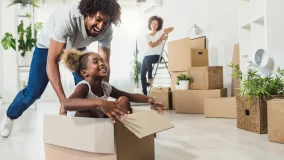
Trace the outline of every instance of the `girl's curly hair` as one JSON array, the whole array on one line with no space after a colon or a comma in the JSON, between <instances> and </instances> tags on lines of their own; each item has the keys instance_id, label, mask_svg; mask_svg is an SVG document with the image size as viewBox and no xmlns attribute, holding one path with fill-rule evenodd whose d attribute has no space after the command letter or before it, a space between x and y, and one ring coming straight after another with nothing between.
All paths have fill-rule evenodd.
<instances>
[{"instance_id":1,"label":"girl's curly hair","mask_svg":"<svg viewBox=\"0 0 284 160\"><path fill-rule=\"evenodd\" d=\"M80 51L79 51L75 49L66 49L68 50L64 50L64 52L61 57L61 60L63 60L63 64L71 71L73 72L77 72L79 74L80 71L86 69L88 61L88 57L90 53L85 53L85 54Z\"/></svg>"},{"instance_id":2,"label":"girl's curly hair","mask_svg":"<svg viewBox=\"0 0 284 160\"><path fill-rule=\"evenodd\" d=\"M101 12L110 16L111 18L110 22L116 25L119 25L121 22L121 8L119 4L118 5L117 0L81 0L79 4L78 8L83 15L93 17L97 12Z\"/></svg>"},{"instance_id":3,"label":"girl's curly hair","mask_svg":"<svg viewBox=\"0 0 284 160\"><path fill-rule=\"evenodd\" d=\"M149 18L148 23L148 29L151 30L151 24L153 20L157 20L158 24L158 26L157 31L161 30L163 26L163 19L161 17L155 16L153 16Z\"/></svg>"}]
</instances>

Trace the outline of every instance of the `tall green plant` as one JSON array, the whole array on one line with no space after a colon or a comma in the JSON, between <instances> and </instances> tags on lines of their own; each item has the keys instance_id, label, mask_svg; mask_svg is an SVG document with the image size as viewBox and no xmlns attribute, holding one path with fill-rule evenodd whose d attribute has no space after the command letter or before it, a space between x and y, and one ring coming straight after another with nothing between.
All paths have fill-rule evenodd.
<instances>
[{"instance_id":1,"label":"tall green plant","mask_svg":"<svg viewBox=\"0 0 284 160\"><path fill-rule=\"evenodd\" d=\"M233 68L235 72L235 73L231 75L234 76L241 80L241 84L240 93L244 95L253 96L264 96L279 95L283 95L284 93L284 69L282 70L278 67L275 73L267 76L262 77L257 71L250 68L248 68L248 71L246 76L244 76L240 70L239 66L232 63L231 65L228 65Z\"/></svg>"},{"instance_id":2,"label":"tall green plant","mask_svg":"<svg viewBox=\"0 0 284 160\"><path fill-rule=\"evenodd\" d=\"M32 51L33 48L36 44L37 38L36 38L39 31L43 26L43 23L39 22L35 23L34 26L34 33L35 35L33 39L32 34L32 29L31 24L26 28L24 28L24 25L22 20L20 25L19 23L18 30L18 49L21 53L21 57L22 55L24 57L26 52L28 51ZM16 43L15 39L11 33L6 32L4 35L3 39L1 40L4 50L8 50L10 48L16 50Z\"/></svg>"},{"instance_id":3,"label":"tall green plant","mask_svg":"<svg viewBox=\"0 0 284 160\"><path fill-rule=\"evenodd\" d=\"M133 81L138 89L139 85L139 78L141 67L141 63L138 59L138 55L139 53L137 43L137 39L136 42L136 47L135 51L133 55L134 55L134 58L132 62L133 75L132 77Z\"/></svg>"}]
</instances>

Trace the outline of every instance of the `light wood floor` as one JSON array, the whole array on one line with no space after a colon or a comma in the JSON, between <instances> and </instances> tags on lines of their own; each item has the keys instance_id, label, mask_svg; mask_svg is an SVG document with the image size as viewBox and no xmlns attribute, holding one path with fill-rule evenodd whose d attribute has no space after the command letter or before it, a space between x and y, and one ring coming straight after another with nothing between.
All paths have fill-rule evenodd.
<instances>
[{"instance_id":1,"label":"light wood floor","mask_svg":"<svg viewBox=\"0 0 284 160\"><path fill-rule=\"evenodd\" d=\"M209 119L201 115L177 114L173 111L167 111L163 114L176 126L173 129L159 133L156 139L156 160L284 160L284 145L270 142L268 140L267 135L261 135L241 130L236 127L236 119ZM48 113L58 114L58 103L38 103L38 109L36 112L33 107L32 107L25 112L22 117L15 121L12 135L7 139L0 138L0 160L44 160L44 151L42 139L42 126L43 114ZM1 121L6 110L7 106L0 106L0 117ZM149 108L146 106L144 107L136 107L133 111L139 111Z\"/></svg>"}]
</instances>

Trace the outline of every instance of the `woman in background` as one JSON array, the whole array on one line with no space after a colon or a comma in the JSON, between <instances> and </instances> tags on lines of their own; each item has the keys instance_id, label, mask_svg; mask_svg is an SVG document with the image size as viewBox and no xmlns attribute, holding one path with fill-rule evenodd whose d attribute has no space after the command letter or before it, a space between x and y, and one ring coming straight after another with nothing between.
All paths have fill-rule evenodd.
<instances>
[{"instance_id":1,"label":"woman in background","mask_svg":"<svg viewBox=\"0 0 284 160\"><path fill-rule=\"evenodd\" d=\"M147 95L147 86L151 86L153 81L152 76L153 64L158 62L160 54L162 50L163 43L162 42L168 38L168 33L172 32L174 28L172 27L164 29L162 29L163 25L163 19L157 16L151 16L148 22L148 29L152 31L150 33L146 35L146 40L148 44L148 52L144 54L144 58L143 60L140 75L141 73L141 82L144 96L145 95ZM146 80L146 75L148 71L148 83Z\"/></svg>"}]
</instances>

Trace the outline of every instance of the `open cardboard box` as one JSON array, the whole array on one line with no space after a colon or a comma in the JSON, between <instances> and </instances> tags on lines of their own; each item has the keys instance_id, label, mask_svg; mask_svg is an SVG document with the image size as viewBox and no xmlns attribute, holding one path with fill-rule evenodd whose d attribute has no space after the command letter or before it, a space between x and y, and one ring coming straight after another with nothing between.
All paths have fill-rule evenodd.
<instances>
[{"instance_id":1,"label":"open cardboard box","mask_svg":"<svg viewBox=\"0 0 284 160\"><path fill-rule=\"evenodd\" d=\"M43 140L45 144L45 154L46 160L155 160L154 143L154 134L174 127L166 118L154 111L150 111L146 112L139 112L131 114L122 121L117 120L113 125L109 118L93 118L71 117L56 115L45 115L44 117Z\"/></svg>"}]
</instances>

